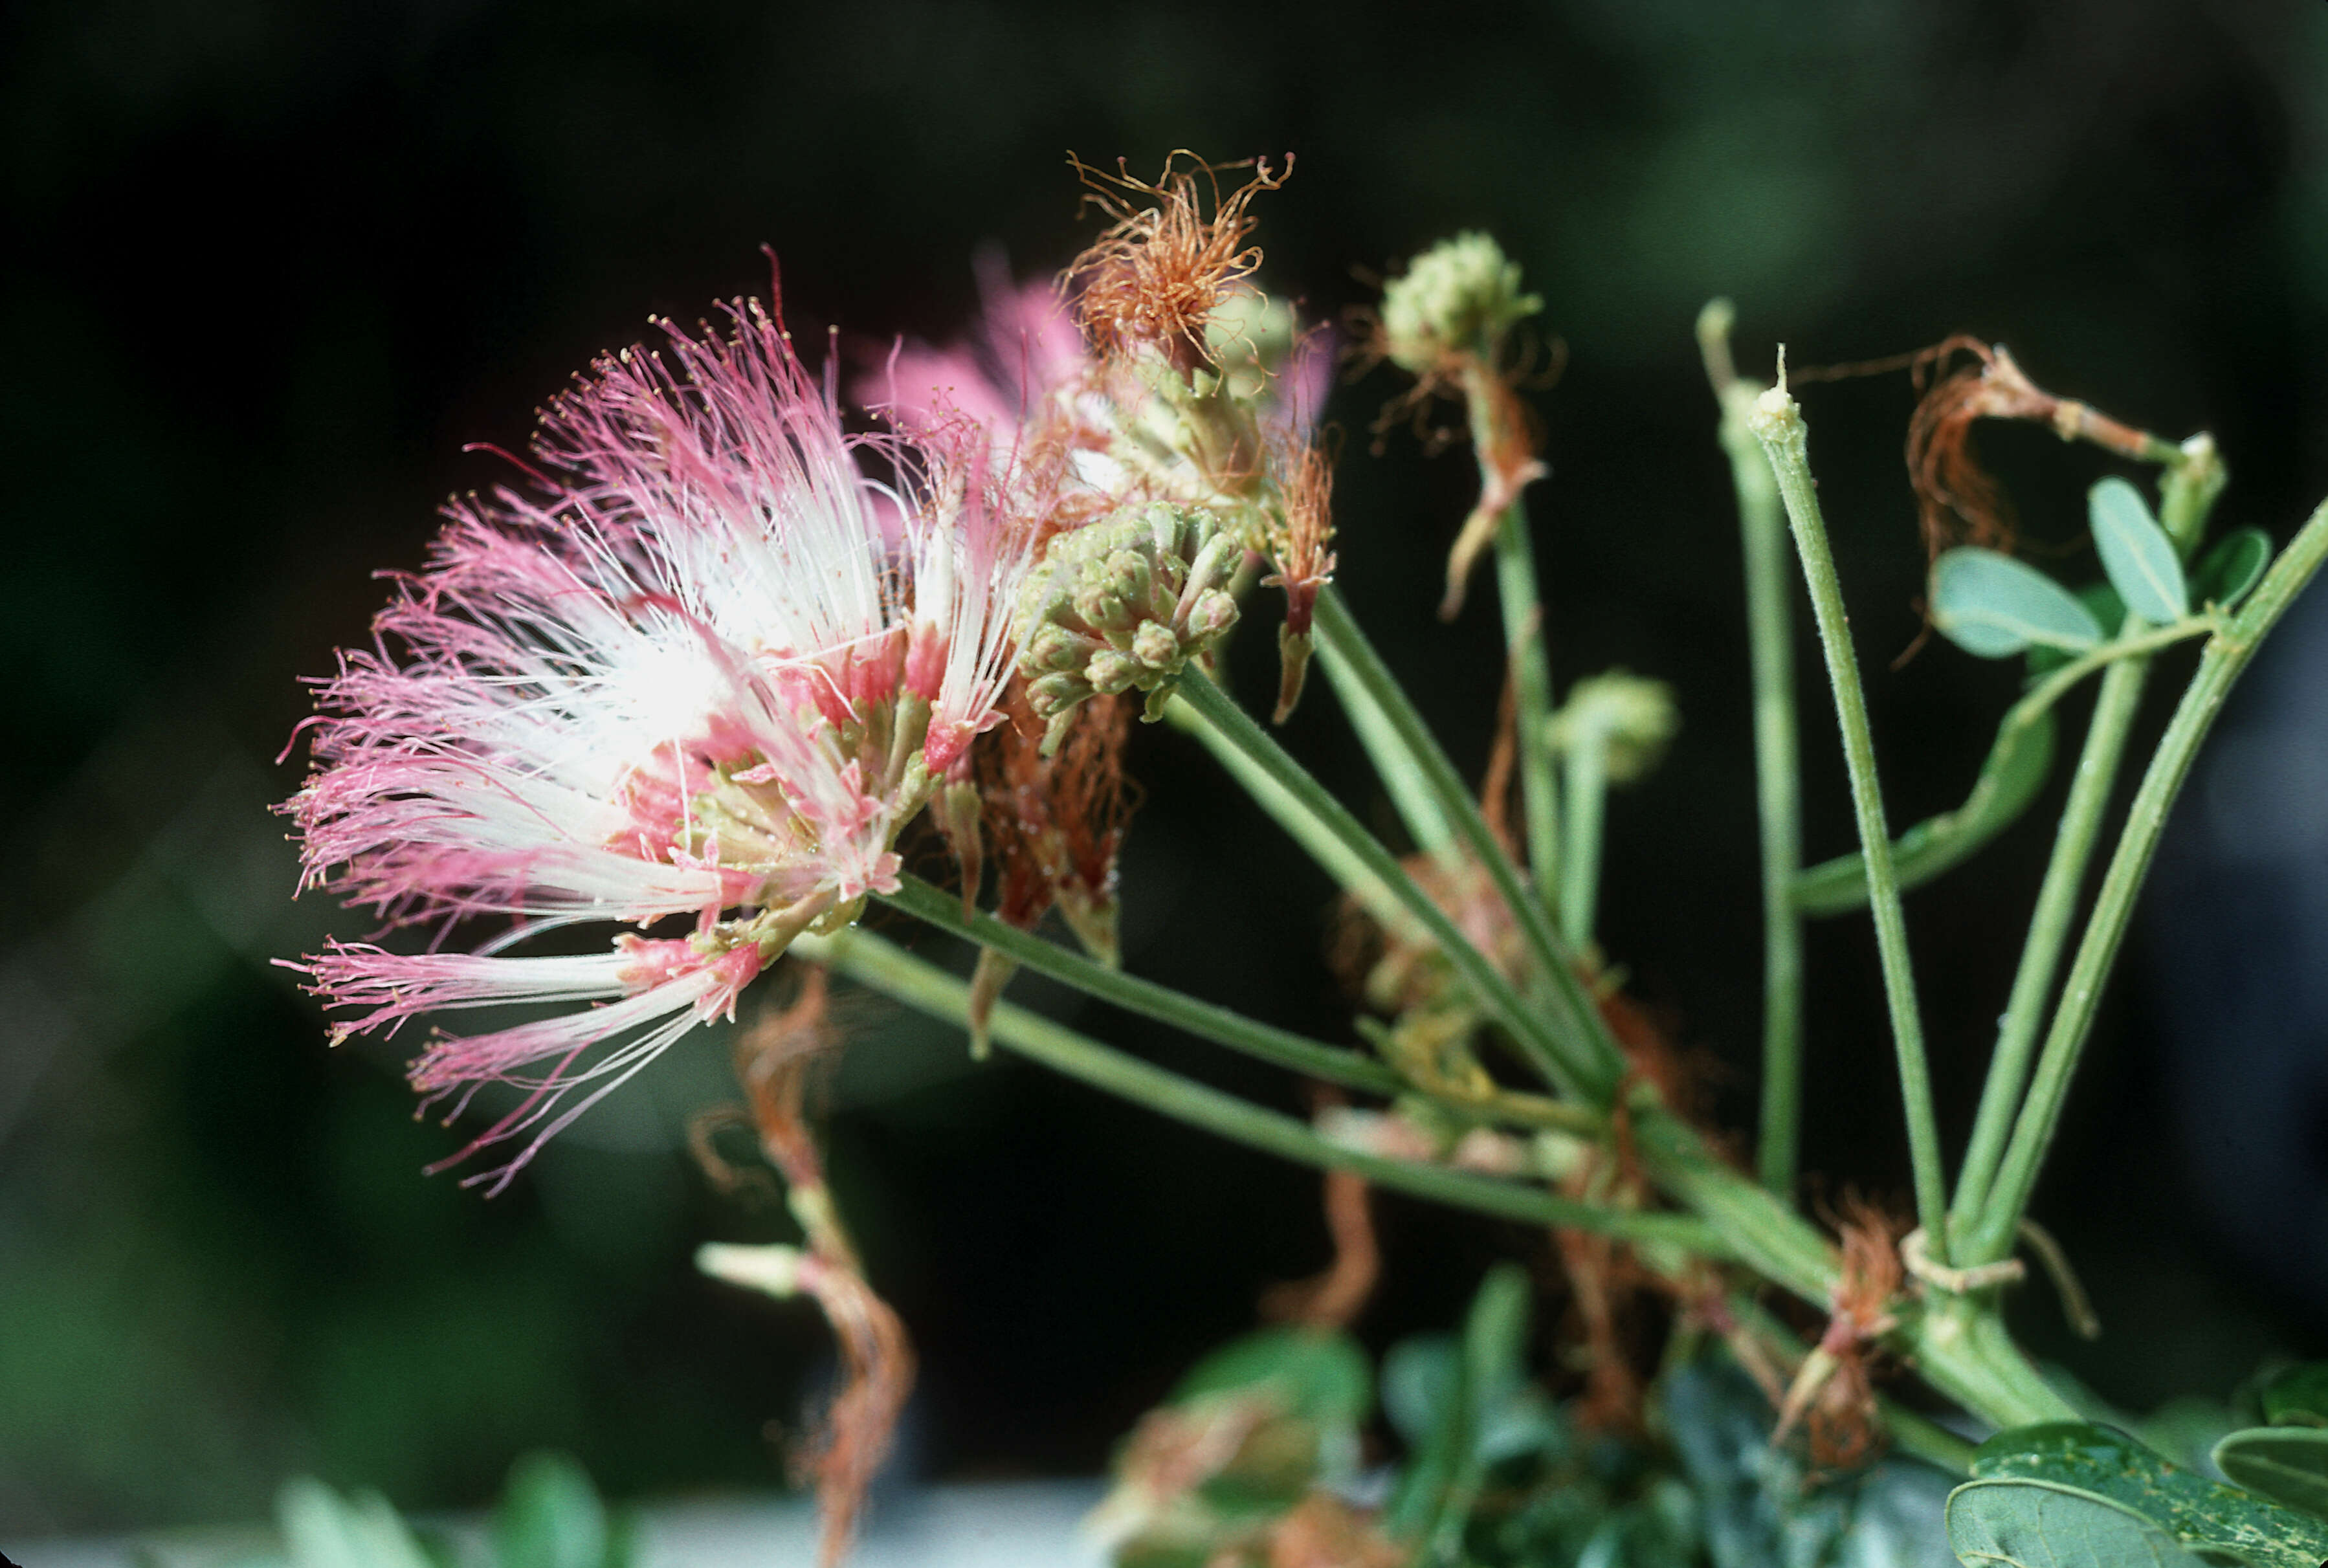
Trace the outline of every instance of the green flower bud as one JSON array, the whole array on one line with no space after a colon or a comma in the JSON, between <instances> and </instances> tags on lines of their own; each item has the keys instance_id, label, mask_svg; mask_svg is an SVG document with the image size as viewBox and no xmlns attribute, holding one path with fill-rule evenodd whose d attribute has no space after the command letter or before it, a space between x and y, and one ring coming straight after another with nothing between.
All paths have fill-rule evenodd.
<instances>
[{"instance_id":1,"label":"green flower bud","mask_svg":"<svg viewBox=\"0 0 2328 1568\"><path fill-rule=\"evenodd\" d=\"M1520 321L1542 310L1542 297L1520 291L1520 270L1489 235L1473 230L1445 240L1412 259L1404 275L1385 284L1381 310L1385 352L1397 365L1423 375L1438 368L1450 353L1468 352L1491 361L1503 337Z\"/></svg>"},{"instance_id":2,"label":"green flower bud","mask_svg":"<svg viewBox=\"0 0 2328 1568\"><path fill-rule=\"evenodd\" d=\"M1160 622L1150 621L1141 625L1132 637L1131 657L1149 668L1159 671L1173 668L1180 658L1180 641L1169 626Z\"/></svg>"},{"instance_id":3,"label":"green flower bud","mask_svg":"<svg viewBox=\"0 0 2328 1568\"><path fill-rule=\"evenodd\" d=\"M1095 691L1141 690L1148 694L1150 717L1158 716L1187 660L1202 653L1237 618L1234 598L1216 586L1232 568L1239 548L1211 512L1158 502L1130 508L1054 540L1043 563L1030 577L1018 605L1021 672L1029 679L1028 699L1037 717L1047 720L1046 752L1064 735L1068 711Z\"/></svg>"},{"instance_id":4,"label":"green flower bud","mask_svg":"<svg viewBox=\"0 0 2328 1568\"><path fill-rule=\"evenodd\" d=\"M1137 656L1104 647L1093 654L1086 667L1085 678L1096 691L1112 694L1130 689L1145 671ZM1153 622L1141 627L1143 632L1153 628Z\"/></svg>"},{"instance_id":5,"label":"green flower bud","mask_svg":"<svg viewBox=\"0 0 2328 1568\"><path fill-rule=\"evenodd\" d=\"M1679 728L1679 714L1670 685L1619 669L1578 681L1570 690L1567 702L1552 718L1547 736L1555 749L1565 751L1595 737L1603 748L1604 775L1612 784L1635 782L1654 769Z\"/></svg>"}]
</instances>

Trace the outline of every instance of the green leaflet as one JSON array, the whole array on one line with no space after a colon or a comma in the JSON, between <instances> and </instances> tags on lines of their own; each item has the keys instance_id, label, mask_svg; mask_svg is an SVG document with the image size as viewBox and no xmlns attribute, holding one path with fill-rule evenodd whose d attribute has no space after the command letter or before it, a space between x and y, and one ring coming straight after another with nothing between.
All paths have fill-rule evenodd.
<instances>
[{"instance_id":1,"label":"green leaflet","mask_svg":"<svg viewBox=\"0 0 2328 1568\"><path fill-rule=\"evenodd\" d=\"M1964 804L1910 827L1892 842L1895 870L1903 891L1931 880L1974 854L2017 819L2042 789L2051 770L2057 727L2050 708L2026 715L2017 707L2008 712ZM1798 873L1793 886L1796 906L1807 915L1830 915L1865 907L1867 897L1863 856L1855 852L1814 865Z\"/></svg>"},{"instance_id":2,"label":"green leaflet","mask_svg":"<svg viewBox=\"0 0 2328 1568\"><path fill-rule=\"evenodd\" d=\"M1949 1545L1963 1563L1977 1568L1990 1563L2008 1568L2202 1568L2202 1561L2144 1516L2105 1497L2053 1483L2015 1479L1969 1481L1951 1493L1946 1512Z\"/></svg>"},{"instance_id":3,"label":"green leaflet","mask_svg":"<svg viewBox=\"0 0 2328 1568\"><path fill-rule=\"evenodd\" d=\"M2095 484L2089 494L2089 521L2097 548L2108 578L2129 610L2153 624L2164 624L2182 618L2189 609L2188 589L2175 547L2153 516L2140 493L2125 479L2112 476Z\"/></svg>"},{"instance_id":4,"label":"green leaflet","mask_svg":"<svg viewBox=\"0 0 2328 1568\"><path fill-rule=\"evenodd\" d=\"M1383 1396L1385 1412L1409 1442L1413 1458L1385 1514L1392 1535L1448 1546L1457 1541L1487 1468L1507 1458L1560 1446L1566 1435L1555 1412L1527 1379L1524 1363L1531 1293L1524 1270L1507 1263L1489 1270L1474 1299L1460 1338L1432 1337L1403 1342L1385 1359Z\"/></svg>"},{"instance_id":5,"label":"green leaflet","mask_svg":"<svg viewBox=\"0 0 2328 1568\"><path fill-rule=\"evenodd\" d=\"M392 1507L380 1493L365 1489L344 1498L319 1479L303 1478L286 1483L277 1497L277 1512L290 1568L434 1568L431 1560Z\"/></svg>"},{"instance_id":6,"label":"green leaflet","mask_svg":"<svg viewBox=\"0 0 2328 1568\"><path fill-rule=\"evenodd\" d=\"M1234 1341L1207 1356L1185 1376L1171 1395L1172 1404L1183 1404L1216 1394L1267 1392L1286 1414L1323 1426L1354 1425L1366 1420L1374 1399L1370 1365L1363 1350L1345 1335L1290 1326L1262 1329Z\"/></svg>"},{"instance_id":7,"label":"green leaflet","mask_svg":"<svg viewBox=\"0 0 2328 1568\"><path fill-rule=\"evenodd\" d=\"M2242 1430L2226 1435L2212 1450L2213 1461L2231 1481L2251 1492L2320 1517L2328 1518L2328 1429L2310 1426L2280 1426Z\"/></svg>"},{"instance_id":8,"label":"green leaflet","mask_svg":"<svg viewBox=\"0 0 2328 1568\"><path fill-rule=\"evenodd\" d=\"M2103 641L2104 629L2079 599L2050 577L2008 556L1976 547L1961 547L1945 551L1933 564L1928 588L1928 608L1934 627L1967 652L1984 659L2007 657L2038 645L2083 653Z\"/></svg>"},{"instance_id":9,"label":"green leaflet","mask_svg":"<svg viewBox=\"0 0 2328 1568\"><path fill-rule=\"evenodd\" d=\"M629 1532L622 1517L610 1518L586 1471L568 1455L544 1452L524 1456L513 1468L501 1505L493 1520L492 1534L498 1568L626 1568L633 1555Z\"/></svg>"},{"instance_id":10,"label":"green leaflet","mask_svg":"<svg viewBox=\"0 0 2328 1568\"><path fill-rule=\"evenodd\" d=\"M2261 577L2274 554L2269 536L2257 528L2241 528L2225 536L2209 551L2193 574L2193 590L2200 602L2225 609L2234 608Z\"/></svg>"},{"instance_id":11,"label":"green leaflet","mask_svg":"<svg viewBox=\"0 0 2328 1568\"><path fill-rule=\"evenodd\" d=\"M2317 1568L2328 1556L2328 1523L2177 1467L2123 1434L2091 1423L2064 1421L2002 1431L1982 1444L1972 1465L1976 1479L2041 1481L2098 1496L2137 1512L2194 1552L2231 1555L2258 1568Z\"/></svg>"}]
</instances>

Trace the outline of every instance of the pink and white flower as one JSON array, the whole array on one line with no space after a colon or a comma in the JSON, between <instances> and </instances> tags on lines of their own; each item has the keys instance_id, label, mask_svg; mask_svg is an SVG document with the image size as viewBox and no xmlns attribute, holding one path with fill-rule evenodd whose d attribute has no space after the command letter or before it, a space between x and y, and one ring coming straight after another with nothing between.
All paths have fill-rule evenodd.
<instances>
[{"instance_id":1,"label":"pink and white flower","mask_svg":"<svg viewBox=\"0 0 2328 1568\"><path fill-rule=\"evenodd\" d=\"M543 413L532 485L455 501L425 569L401 578L368 650L349 651L320 690L311 744L318 769L286 810L303 839L304 887L328 885L394 925L430 924L441 941L466 916L513 919L515 936L578 922L695 918L693 936L656 941L624 934L607 953L568 959L337 947L301 966L334 1006L368 1009L343 1033L391 1028L421 1012L528 1001L595 1004L559 1017L430 1046L412 1075L432 1096L500 1079L529 1088L529 1097L472 1147L532 1131L512 1170L547 1137L703 1018L732 1010L740 990L803 928L845 922L866 896L898 887L897 834L995 713L1012 656L1010 610L1035 549L1034 531L969 429L855 438L844 433L830 380L811 378L778 320L754 304L736 304L726 334L666 329L667 344L606 357ZM568 1089L596 1084L579 1106L556 1109Z\"/></svg>"}]
</instances>

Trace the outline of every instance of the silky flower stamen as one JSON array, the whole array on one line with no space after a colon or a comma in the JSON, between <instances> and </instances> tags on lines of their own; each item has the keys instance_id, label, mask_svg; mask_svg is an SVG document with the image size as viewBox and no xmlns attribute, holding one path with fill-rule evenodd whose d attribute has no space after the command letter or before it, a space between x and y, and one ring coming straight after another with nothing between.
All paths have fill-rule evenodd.
<instances>
[{"instance_id":1,"label":"silky flower stamen","mask_svg":"<svg viewBox=\"0 0 2328 1568\"><path fill-rule=\"evenodd\" d=\"M995 716L1016 653L1011 615L1035 554L1034 531L981 427L962 423L864 437L845 434L831 383L804 368L779 319L754 302L734 303L724 333L664 327L665 345L606 356L544 412L529 485L456 500L426 568L401 579L370 649L349 653L321 689L310 737L318 770L287 807L303 840L304 887L327 886L397 924L427 923L444 939L465 918L493 915L532 925L693 917L694 935L650 941L625 934L597 956L556 959L336 947L300 966L332 1005L361 1010L342 1034L393 1028L425 1011L526 1002L593 1004L482 1036L439 1039L413 1066L415 1086L461 1109L482 1083L511 1082L528 1096L470 1147L531 1133L502 1180L559 1128L701 1020L731 1013L740 991L803 930L846 923L868 896L898 887L897 834Z\"/></svg>"}]
</instances>

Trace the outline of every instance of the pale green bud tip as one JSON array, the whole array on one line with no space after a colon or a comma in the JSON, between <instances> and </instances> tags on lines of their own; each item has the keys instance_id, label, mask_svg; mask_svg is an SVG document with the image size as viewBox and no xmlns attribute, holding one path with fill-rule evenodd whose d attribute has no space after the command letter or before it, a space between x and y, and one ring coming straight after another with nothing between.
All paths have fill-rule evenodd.
<instances>
[{"instance_id":1,"label":"pale green bud tip","mask_svg":"<svg viewBox=\"0 0 2328 1568\"><path fill-rule=\"evenodd\" d=\"M1564 750L1596 741L1602 748L1604 775L1613 784L1635 782L1654 769L1680 728L1680 716L1671 686L1618 669L1581 680L1572 687L1565 705L1553 717L1548 737L1555 749Z\"/></svg>"},{"instance_id":2,"label":"pale green bud tip","mask_svg":"<svg viewBox=\"0 0 2328 1568\"><path fill-rule=\"evenodd\" d=\"M1783 356L1779 364L1778 383L1761 392L1754 400L1748 420L1749 427L1758 438L1768 444L1778 444L1798 438L1804 427L1799 405L1786 386Z\"/></svg>"},{"instance_id":3,"label":"pale green bud tip","mask_svg":"<svg viewBox=\"0 0 2328 1568\"><path fill-rule=\"evenodd\" d=\"M1522 293L1520 269L1487 233L1473 231L1445 240L1413 258L1404 275L1385 284L1381 312L1385 351L1394 362L1419 374L1437 368L1450 352L1469 352L1488 358L1514 324L1543 309L1541 296Z\"/></svg>"},{"instance_id":4,"label":"pale green bud tip","mask_svg":"<svg viewBox=\"0 0 2328 1568\"><path fill-rule=\"evenodd\" d=\"M708 1243L698 1248L695 1260L699 1272L713 1278L782 1299L798 1294L803 1255L798 1248L780 1244L760 1245Z\"/></svg>"},{"instance_id":5,"label":"pale green bud tip","mask_svg":"<svg viewBox=\"0 0 2328 1568\"><path fill-rule=\"evenodd\" d=\"M1238 614L1232 596L1214 585L1227 574L1237 547L1212 512L1159 502L1128 508L1057 539L1023 591L1018 607L1019 669L1028 681L1028 700L1037 717L1047 720L1046 754L1064 737L1073 708L1093 695L1137 690L1148 693L1150 716L1159 713L1188 660L1200 654L1234 624Z\"/></svg>"}]
</instances>

